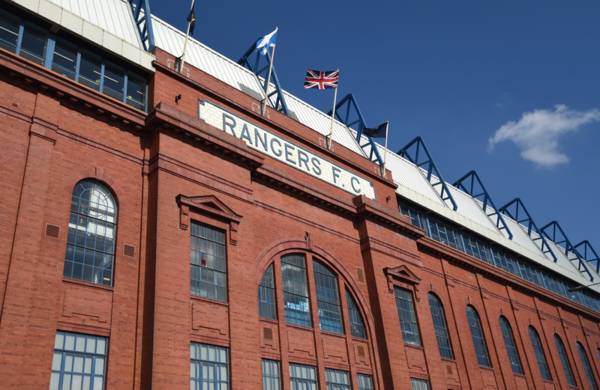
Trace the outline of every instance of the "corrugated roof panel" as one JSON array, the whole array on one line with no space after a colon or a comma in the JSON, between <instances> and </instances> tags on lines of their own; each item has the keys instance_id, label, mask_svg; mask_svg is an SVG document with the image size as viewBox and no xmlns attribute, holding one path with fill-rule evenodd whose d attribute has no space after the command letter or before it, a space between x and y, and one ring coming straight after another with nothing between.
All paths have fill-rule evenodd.
<instances>
[{"instance_id":1,"label":"corrugated roof panel","mask_svg":"<svg viewBox=\"0 0 600 390\"><path fill-rule=\"evenodd\" d=\"M472 220L476 223L486 228L496 232L502 234L491 221L487 216L483 210L480 202L468 194L455 187L448 185L448 187L462 215Z\"/></svg>"},{"instance_id":2,"label":"corrugated roof panel","mask_svg":"<svg viewBox=\"0 0 600 390\"><path fill-rule=\"evenodd\" d=\"M249 94L253 93L258 96L262 96L261 88L255 75L250 71L242 67L236 63L222 55L193 39L188 42L188 51L186 55L186 62L208 73L233 87ZM185 34L153 15L153 24L156 46L175 56L180 56L182 52L185 38Z\"/></svg>"},{"instance_id":3,"label":"corrugated roof panel","mask_svg":"<svg viewBox=\"0 0 600 390\"><path fill-rule=\"evenodd\" d=\"M93 24L107 31L138 48L144 49L132 15L130 6L127 1L121 0L104 0L100 1L94 0L48 0L51 2Z\"/></svg>"},{"instance_id":4,"label":"corrugated roof panel","mask_svg":"<svg viewBox=\"0 0 600 390\"><path fill-rule=\"evenodd\" d=\"M505 217L505 221L513 234L513 241L517 244L543 257L548 259L548 261L553 261L550 255L544 255L540 248L527 233L527 228L506 215ZM532 235L536 238L540 236L536 233L532 231ZM539 240L536 242L540 242Z\"/></svg>"}]
</instances>

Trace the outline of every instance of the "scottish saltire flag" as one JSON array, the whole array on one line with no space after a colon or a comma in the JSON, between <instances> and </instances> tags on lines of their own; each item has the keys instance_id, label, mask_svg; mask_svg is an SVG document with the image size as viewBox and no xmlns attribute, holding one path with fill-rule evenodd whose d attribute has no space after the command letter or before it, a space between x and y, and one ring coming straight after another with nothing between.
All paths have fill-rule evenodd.
<instances>
[{"instance_id":1,"label":"scottish saltire flag","mask_svg":"<svg viewBox=\"0 0 600 390\"><path fill-rule=\"evenodd\" d=\"M365 127L362 132L364 135L373 138L385 138L387 134L387 130L389 123L388 121L387 121L374 128L369 128Z\"/></svg>"},{"instance_id":2,"label":"scottish saltire flag","mask_svg":"<svg viewBox=\"0 0 600 390\"><path fill-rule=\"evenodd\" d=\"M258 39L256 43L256 48L262 55L266 55L268 51L269 48L272 47L276 44L277 33L278 31L278 27L276 27L272 32Z\"/></svg>"},{"instance_id":3,"label":"scottish saltire flag","mask_svg":"<svg viewBox=\"0 0 600 390\"><path fill-rule=\"evenodd\" d=\"M339 70L327 71L321 71L308 69L304 81L304 88L308 89L317 87L320 90L331 88L337 88L339 80Z\"/></svg>"}]
</instances>

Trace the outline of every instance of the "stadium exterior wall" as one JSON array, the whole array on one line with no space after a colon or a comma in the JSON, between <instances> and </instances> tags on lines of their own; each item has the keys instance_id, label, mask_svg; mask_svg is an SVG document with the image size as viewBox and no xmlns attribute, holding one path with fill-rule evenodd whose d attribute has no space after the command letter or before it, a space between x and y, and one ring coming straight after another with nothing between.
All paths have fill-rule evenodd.
<instances>
[{"instance_id":1,"label":"stadium exterior wall","mask_svg":"<svg viewBox=\"0 0 600 390\"><path fill-rule=\"evenodd\" d=\"M388 171L382 179L378 166L337 144L327 151L324 137L270 108L263 117L257 100L190 66L184 77L173 70L174 58L158 48L150 88L148 114L70 80L6 50L0 49L0 132L1 154L0 222L0 382L2 389L44 389L50 386L57 331L105 337L108 341L105 389L182 389L190 386L190 343L206 344L227 348L230 389L262 389L261 359L279 361L282 389L290 389L290 363L315 366L319 388L327 389L325 368L346 371L357 390L359 374L372 376L375 389L409 389L413 378L425 380L432 389L570 389L553 336L562 338L578 389L589 389L591 385L576 345L579 341L585 348L596 383L600 383L600 314L547 291L428 238L398 211L396 192ZM117 202L117 217L113 283L108 287L63 276L69 229L72 191L79 181L91 179L109 189ZM371 182L377 197L355 196L252 149L242 141L198 119L198 105L205 100ZM227 300L220 302L190 294L191 229L195 221L225 232ZM305 255L311 326L286 325L281 258L293 252ZM313 258L335 273L343 330L337 333L321 330ZM406 344L397 308L397 288L411 292L421 345ZM428 299L431 292L442 302L454 358L441 358ZM258 288L263 274L273 263L277 320L259 318ZM490 367L479 366L466 313L467 305L477 309L489 353ZM524 374L513 374L499 320L502 315L510 322ZM355 298L364 322L367 338L353 337L348 319L349 304L345 289ZM528 329L537 329L552 380L542 378Z\"/></svg>"}]
</instances>

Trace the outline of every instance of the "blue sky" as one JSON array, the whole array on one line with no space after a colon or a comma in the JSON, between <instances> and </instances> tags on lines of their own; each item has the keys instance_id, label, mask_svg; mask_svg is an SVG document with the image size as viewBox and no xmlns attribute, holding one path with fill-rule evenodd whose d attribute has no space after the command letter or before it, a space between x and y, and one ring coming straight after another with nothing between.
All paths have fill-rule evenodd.
<instances>
[{"instance_id":1,"label":"blue sky","mask_svg":"<svg viewBox=\"0 0 600 390\"><path fill-rule=\"evenodd\" d=\"M574 244L586 238L600 250L600 174L600 2L587 0L569 1L443 1L423 0L401 1L330 1L326 3L291 1L196 1L197 24L194 37L236 61L256 38L279 26L276 66L282 87L324 111L330 110L332 92L305 91L301 85L306 68L341 69L340 94L354 93L369 124L391 120L390 147L397 150L418 135L423 137L446 181L453 181L472 169L477 170L497 205L502 205L516 197L521 197L539 225L558 219ZM152 12L183 30L190 0L153 1ZM490 149L490 139L495 136L497 142Z\"/></svg>"}]
</instances>

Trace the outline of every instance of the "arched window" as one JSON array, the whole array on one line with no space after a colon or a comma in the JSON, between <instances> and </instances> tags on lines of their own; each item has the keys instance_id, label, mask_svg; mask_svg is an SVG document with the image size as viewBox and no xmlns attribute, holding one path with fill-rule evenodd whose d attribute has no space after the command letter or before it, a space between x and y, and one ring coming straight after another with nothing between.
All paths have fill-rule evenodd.
<instances>
[{"instance_id":1,"label":"arched window","mask_svg":"<svg viewBox=\"0 0 600 390\"><path fill-rule=\"evenodd\" d=\"M275 289L273 269L273 265L271 264L264 273L260 283L259 290L259 312L261 318L270 319L274 320L277 319L277 313L275 295Z\"/></svg>"},{"instance_id":2,"label":"arched window","mask_svg":"<svg viewBox=\"0 0 600 390\"><path fill-rule=\"evenodd\" d=\"M477 312L473 306L467 305L466 311L467 315L468 323L470 330L478 362L479 365L483 367L491 367L491 363L488 350L487 344L484 336L480 318Z\"/></svg>"},{"instance_id":3,"label":"arched window","mask_svg":"<svg viewBox=\"0 0 600 390\"><path fill-rule=\"evenodd\" d=\"M523 369L520 357L517 349L513 332L509 322L504 316L500 316L500 325L502 333L505 346L511 365L513 373L520 374L524 374Z\"/></svg>"},{"instance_id":4,"label":"arched window","mask_svg":"<svg viewBox=\"0 0 600 390\"><path fill-rule=\"evenodd\" d=\"M440 299L435 294L430 292L428 295L428 299L438 347L441 357L448 359L454 359L453 351L449 335L444 309Z\"/></svg>"},{"instance_id":5,"label":"arched window","mask_svg":"<svg viewBox=\"0 0 600 390\"><path fill-rule=\"evenodd\" d=\"M310 311L305 255L299 254L292 254L281 257L281 269L283 282L284 304L286 321L289 323L308 327L312 326Z\"/></svg>"},{"instance_id":6,"label":"arched window","mask_svg":"<svg viewBox=\"0 0 600 390\"><path fill-rule=\"evenodd\" d=\"M584 368L585 373L587 378L590 385L590 389L597 390L598 388L590 362L588 359L587 354L583 345L578 341L577 343L577 347L581 362Z\"/></svg>"},{"instance_id":7,"label":"arched window","mask_svg":"<svg viewBox=\"0 0 600 390\"><path fill-rule=\"evenodd\" d=\"M351 283L335 266L335 262L327 262L327 255L320 256L309 250L294 249L292 253L286 252L274 258L270 256L272 263L267 266L260 280L257 292L262 334L262 340L273 340L273 324L264 320L276 320L278 325L276 332L283 332L287 339L310 342L312 335L320 338L320 342L327 351L334 347L339 352L340 342L345 343L345 352L350 360L350 354L356 353L357 364L367 362L374 352L366 326L365 309L361 307ZM281 342L267 345L272 349L279 349L281 356L292 352L288 361L282 358L279 362L271 361L271 351L263 358L263 378L264 388L278 388L281 384L279 373L289 371L290 389L318 389L318 378L324 378L327 389L349 389L353 386L366 390L373 389L373 372L361 370L357 383L353 383L350 372L341 367L332 367L307 365L308 362L295 362L294 350L300 350L289 343ZM349 334L353 337L341 337L337 335Z\"/></svg>"},{"instance_id":8,"label":"arched window","mask_svg":"<svg viewBox=\"0 0 600 390\"><path fill-rule=\"evenodd\" d=\"M539 368L542 378L551 382L552 378L543 349L541 340L538 333L533 326L529 326L529 334L533 348L535 353L537 364Z\"/></svg>"},{"instance_id":9,"label":"arched window","mask_svg":"<svg viewBox=\"0 0 600 390\"><path fill-rule=\"evenodd\" d=\"M366 332L363 319L361 315L357 304L350 292L346 288L346 299L347 301L349 314L348 317L350 321L351 331L352 336L355 337L365 339L367 338Z\"/></svg>"},{"instance_id":10,"label":"arched window","mask_svg":"<svg viewBox=\"0 0 600 390\"><path fill-rule=\"evenodd\" d=\"M332 271L320 262L315 260L313 263L313 268L317 297L317 304L319 316L320 328L321 330L340 334L344 333L343 329L337 277Z\"/></svg>"},{"instance_id":11,"label":"arched window","mask_svg":"<svg viewBox=\"0 0 600 390\"><path fill-rule=\"evenodd\" d=\"M77 279L93 283L111 286L113 281L113 269L115 249L116 227L116 217L117 209L115 200L109 190L103 185L93 180L82 180L73 189L64 270L64 277L72 279Z\"/></svg>"},{"instance_id":12,"label":"arched window","mask_svg":"<svg viewBox=\"0 0 600 390\"><path fill-rule=\"evenodd\" d=\"M566 349L560 337L555 333L554 338L555 343L564 372L567 382L571 386L576 386L576 382L574 376L571 366L569 362Z\"/></svg>"}]
</instances>

